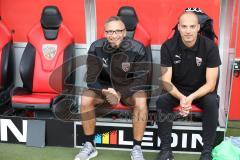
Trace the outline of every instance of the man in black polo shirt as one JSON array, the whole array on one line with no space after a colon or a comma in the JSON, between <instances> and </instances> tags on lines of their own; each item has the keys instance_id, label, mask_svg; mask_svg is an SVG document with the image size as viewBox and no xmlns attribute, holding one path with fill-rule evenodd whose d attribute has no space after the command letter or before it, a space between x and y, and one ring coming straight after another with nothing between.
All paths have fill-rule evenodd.
<instances>
[{"instance_id":1,"label":"man in black polo shirt","mask_svg":"<svg viewBox=\"0 0 240 160\"><path fill-rule=\"evenodd\" d=\"M203 109L203 148L200 160L211 160L211 152L215 138L218 119L218 105L217 94L215 89L218 77L218 70L221 63L218 48L211 40L198 34L200 27L197 16L192 12L185 12L180 15L179 19L178 30L180 34L166 41L161 48L161 67L163 87L166 92L167 93L160 96L157 102L158 116L159 116L158 120L159 136L161 140L161 151L156 160L172 160L173 158L171 147L172 138L171 140L172 123L173 124L172 120L166 118L168 113L172 113L172 109L178 105L181 105L180 113L183 117L188 115L191 109L191 104L194 104Z\"/></svg>"},{"instance_id":2,"label":"man in black polo shirt","mask_svg":"<svg viewBox=\"0 0 240 160\"><path fill-rule=\"evenodd\" d=\"M95 128L96 121L94 109L95 106L104 103L117 104L120 102L133 107L133 148L131 154L131 160L144 160L141 148L141 143L146 125L147 119L147 95L143 88L147 83L147 79L148 75L140 72L143 71L148 71L150 66L146 64L147 58L145 47L141 43L130 38L126 37L126 32L125 25L119 17L110 17L105 23L104 30L105 28L105 37L94 42L92 44L88 52L87 65L87 83L88 89L85 90L81 98L81 105L80 109L84 133L85 143L79 154L76 155L75 160L88 160L98 155L94 144Z\"/></svg>"}]
</instances>

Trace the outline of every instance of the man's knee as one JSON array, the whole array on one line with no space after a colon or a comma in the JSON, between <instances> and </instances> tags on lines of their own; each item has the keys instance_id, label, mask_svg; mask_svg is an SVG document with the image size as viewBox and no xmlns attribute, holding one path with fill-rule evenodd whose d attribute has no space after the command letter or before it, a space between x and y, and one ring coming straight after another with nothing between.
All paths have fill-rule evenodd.
<instances>
[{"instance_id":1,"label":"man's knee","mask_svg":"<svg viewBox=\"0 0 240 160\"><path fill-rule=\"evenodd\" d=\"M157 110L166 110L170 111L174 106L173 105L175 104L171 103L175 100L170 96L172 95L167 94L163 94L161 95L160 95L156 103L157 107Z\"/></svg>"},{"instance_id":2,"label":"man's knee","mask_svg":"<svg viewBox=\"0 0 240 160\"><path fill-rule=\"evenodd\" d=\"M81 107L81 111L83 111L87 109L95 107L93 106L96 105L97 101L96 94L94 91L90 90L85 90L87 91L84 91L82 96L81 99L81 105L80 105Z\"/></svg>"},{"instance_id":3,"label":"man's knee","mask_svg":"<svg viewBox=\"0 0 240 160\"><path fill-rule=\"evenodd\" d=\"M139 92L135 92L128 100L128 102L132 104L134 106L140 108L138 109L145 108L147 107L147 94L143 91L137 91Z\"/></svg>"},{"instance_id":4,"label":"man's knee","mask_svg":"<svg viewBox=\"0 0 240 160\"><path fill-rule=\"evenodd\" d=\"M217 94L209 94L205 95L203 98L202 96L201 102L203 109L207 109L208 110L210 109L217 112L218 110L219 102Z\"/></svg>"},{"instance_id":5,"label":"man's knee","mask_svg":"<svg viewBox=\"0 0 240 160\"><path fill-rule=\"evenodd\" d=\"M85 96L82 96L81 101L81 107L85 107L90 105L90 106L94 104L94 98Z\"/></svg>"}]
</instances>

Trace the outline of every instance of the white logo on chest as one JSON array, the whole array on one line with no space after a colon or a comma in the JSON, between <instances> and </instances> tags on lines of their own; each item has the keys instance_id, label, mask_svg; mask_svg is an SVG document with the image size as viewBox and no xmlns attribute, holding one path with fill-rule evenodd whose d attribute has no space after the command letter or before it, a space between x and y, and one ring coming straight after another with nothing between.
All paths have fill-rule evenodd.
<instances>
[{"instance_id":1,"label":"white logo on chest","mask_svg":"<svg viewBox=\"0 0 240 160\"><path fill-rule=\"evenodd\" d=\"M122 65L122 69L124 72L128 72L130 69L130 63L128 62L123 62Z\"/></svg>"},{"instance_id":2,"label":"white logo on chest","mask_svg":"<svg viewBox=\"0 0 240 160\"><path fill-rule=\"evenodd\" d=\"M106 58L102 58L103 62L103 66L106 67L108 67L107 60L108 62L108 58L104 59Z\"/></svg>"},{"instance_id":3,"label":"white logo on chest","mask_svg":"<svg viewBox=\"0 0 240 160\"><path fill-rule=\"evenodd\" d=\"M176 54L175 56L176 60L174 60L174 64L177 64L181 63L181 56Z\"/></svg>"},{"instance_id":4,"label":"white logo on chest","mask_svg":"<svg viewBox=\"0 0 240 160\"><path fill-rule=\"evenodd\" d=\"M198 67L201 66L202 62L202 58L198 57L196 57L196 64Z\"/></svg>"}]
</instances>

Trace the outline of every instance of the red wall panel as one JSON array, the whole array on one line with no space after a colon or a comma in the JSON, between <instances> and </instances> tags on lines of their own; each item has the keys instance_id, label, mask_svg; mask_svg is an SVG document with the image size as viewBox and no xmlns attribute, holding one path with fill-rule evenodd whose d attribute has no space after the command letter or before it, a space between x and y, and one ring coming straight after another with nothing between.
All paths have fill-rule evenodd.
<instances>
[{"instance_id":1,"label":"red wall panel","mask_svg":"<svg viewBox=\"0 0 240 160\"><path fill-rule=\"evenodd\" d=\"M44 6L49 5L54 5L58 7L63 17L63 20L65 24L70 30L73 34L77 43L86 43L85 30L85 17L84 4L84 0L28 0L1 0L0 10L2 14L2 17L11 30L15 30L13 37L14 41L26 41L26 36L29 31L32 27L34 25L39 22L42 10Z\"/></svg>"},{"instance_id":2,"label":"red wall panel","mask_svg":"<svg viewBox=\"0 0 240 160\"><path fill-rule=\"evenodd\" d=\"M231 101L230 106L229 119L232 120L240 120L240 100L239 96L240 92L239 94L240 84L240 77L234 77L233 79L232 86Z\"/></svg>"},{"instance_id":3,"label":"red wall panel","mask_svg":"<svg viewBox=\"0 0 240 160\"><path fill-rule=\"evenodd\" d=\"M230 106L229 119L232 120L240 120L240 97L239 99L240 91L240 77L234 77L233 79L232 86L231 101ZM236 53L236 58L240 59L240 16L239 14L238 25L239 25L238 28L237 42ZM234 25L236 25L236 19L235 17ZM236 13L235 16L236 17L237 17ZM240 4L240 1L238 1L239 2Z\"/></svg>"},{"instance_id":4,"label":"red wall panel","mask_svg":"<svg viewBox=\"0 0 240 160\"><path fill-rule=\"evenodd\" d=\"M219 10L219 0L194 1L190 0L150 0L152 1L144 0L114 0L114 4L112 0L96 0L96 4L98 33L98 38L102 34L104 21L111 15L116 15L117 11L120 6L127 5L133 6L136 10L139 17L146 29L148 30L152 37L152 44L161 44L166 38L170 32L172 27L176 24L177 18L184 8L189 7L200 7L215 20L214 23L214 27L217 34L218 34ZM58 1L60 0L20 0L22 1L14 0L8 0L6 1L1 1L0 9L2 16L9 28L15 31L14 36L13 34L14 41L26 41L26 35L32 26L39 21L42 9L46 5L54 5L58 6L62 13L65 23L70 29L73 33L78 43L85 43L86 39L85 32L84 0Z\"/></svg>"},{"instance_id":5,"label":"red wall panel","mask_svg":"<svg viewBox=\"0 0 240 160\"><path fill-rule=\"evenodd\" d=\"M0 0L0 17L2 15L1 12L2 12L1 5L2 1Z\"/></svg>"},{"instance_id":6,"label":"red wall panel","mask_svg":"<svg viewBox=\"0 0 240 160\"><path fill-rule=\"evenodd\" d=\"M98 37L102 37L104 21L109 17L117 14L118 9L122 6L127 5L132 6L135 8L139 18L143 25L150 34L152 38L152 44L162 44L166 39L171 31L172 27L177 23L177 19L180 14L185 8L190 7L199 7L210 16L214 19L214 28L217 35L218 35L219 14L220 12L220 1L218 0L192 1L194 0L113 0L96 0L96 7L97 23L98 27L97 32Z\"/></svg>"},{"instance_id":7,"label":"red wall panel","mask_svg":"<svg viewBox=\"0 0 240 160\"><path fill-rule=\"evenodd\" d=\"M233 24L232 28L231 37L230 48L236 48L235 44L236 46L236 40L238 39L236 39L238 35L237 34L237 29L238 31L237 25L238 21L237 20L239 11L238 7L235 7L233 20ZM238 2L237 0L235 6L238 6Z\"/></svg>"},{"instance_id":8,"label":"red wall panel","mask_svg":"<svg viewBox=\"0 0 240 160\"><path fill-rule=\"evenodd\" d=\"M240 58L240 16L239 14L238 27L238 32L237 43L236 54L236 58ZM240 3L240 2L239 1L239 3ZM240 10L240 9L239 8L239 10Z\"/></svg>"}]
</instances>

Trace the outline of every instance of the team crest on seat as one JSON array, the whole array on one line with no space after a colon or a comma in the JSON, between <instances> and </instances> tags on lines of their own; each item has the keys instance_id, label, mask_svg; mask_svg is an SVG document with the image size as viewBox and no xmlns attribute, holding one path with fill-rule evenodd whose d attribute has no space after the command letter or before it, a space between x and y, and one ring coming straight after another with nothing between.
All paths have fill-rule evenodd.
<instances>
[{"instance_id":1,"label":"team crest on seat","mask_svg":"<svg viewBox=\"0 0 240 160\"><path fill-rule=\"evenodd\" d=\"M130 69L130 63L128 62L123 62L122 65L122 69L124 72L128 72Z\"/></svg>"},{"instance_id":2,"label":"team crest on seat","mask_svg":"<svg viewBox=\"0 0 240 160\"><path fill-rule=\"evenodd\" d=\"M42 51L45 58L45 59L50 60L51 60L55 57L57 50L57 46L58 48L57 44L43 44L42 47Z\"/></svg>"}]
</instances>

